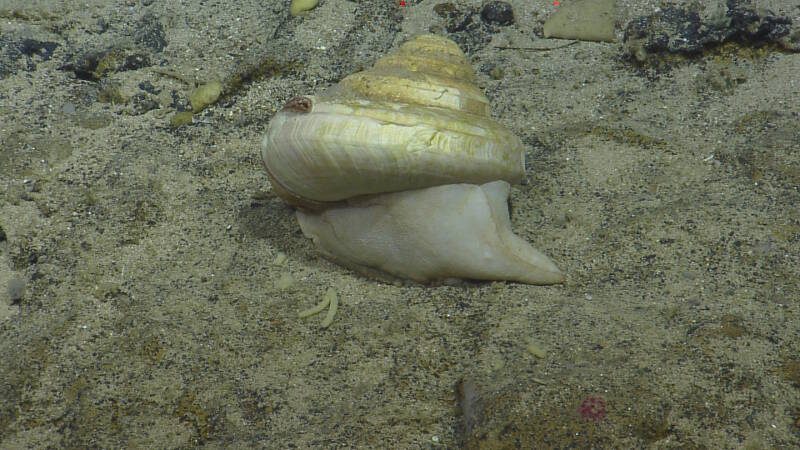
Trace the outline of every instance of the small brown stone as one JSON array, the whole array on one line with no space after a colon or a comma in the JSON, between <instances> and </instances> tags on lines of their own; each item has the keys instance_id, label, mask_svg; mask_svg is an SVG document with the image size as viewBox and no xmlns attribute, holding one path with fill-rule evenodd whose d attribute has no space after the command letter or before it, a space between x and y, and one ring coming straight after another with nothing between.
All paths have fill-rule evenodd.
<instances>
[{"instance_id":1,"label":"small brown stone","mask_svg":"<svg viewBox=\"0 0 800 450\"><path fill-rule=\"evenodd\" d=\"M299 113L306 113L311 112L312 108L312 101L307 97L299 96L291 99L286 103L282 109L284 111L294 112Z\"/></svg>"}]
</instances>

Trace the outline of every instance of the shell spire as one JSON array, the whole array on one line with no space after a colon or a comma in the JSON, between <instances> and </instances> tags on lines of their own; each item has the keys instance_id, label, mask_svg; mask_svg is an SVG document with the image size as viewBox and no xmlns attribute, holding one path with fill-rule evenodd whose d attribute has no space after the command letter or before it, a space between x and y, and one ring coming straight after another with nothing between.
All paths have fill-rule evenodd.
<instances>
[{"instance_id":1,"label":"shell spire","mask_svg":"<svg viewBox=\"0 0 800 450\"><path fill-rule=\"evenodd\" d=\"M423 35L401 45L398 50L379 59L371 69L346 76L339 84L320 96L321 100L329 96L348 96L375 101L382 101L432 107L439 107L487 117L489 113L489 101L475 84L473 70L463 53L453 41L436 35Z\"/></svg>"}]
</instances>

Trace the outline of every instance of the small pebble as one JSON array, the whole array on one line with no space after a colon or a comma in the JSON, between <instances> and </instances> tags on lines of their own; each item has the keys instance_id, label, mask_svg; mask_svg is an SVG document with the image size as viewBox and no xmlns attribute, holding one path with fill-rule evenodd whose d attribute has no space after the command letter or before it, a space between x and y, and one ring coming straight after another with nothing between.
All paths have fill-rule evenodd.
<instances>
[{"instance_id":1,"label":"small pebble","mask_svg":"<svg viewBox=\"0 0 800 450\"><path fill-rule=\"evenodd\" d=\"M504 77L504 70L500 66L496 66L491 69L489 73L490 77L494 80L502 80Z\"/></svg>"},{"instance_id":2,"label":"small pebble","mask_svg":"<svg viewBox=\"0 0 800 450\"><path fill-rule=\"evenodd\" d=\"M295 17L304 13L312 9L317 6L318 0L292 0L290 7L290 15Z\"/></svg>"},{"instance_id":3,"label":"small pebble","mask_svg":"<svg viewBox=\"0 0 800 450\"><path fill-rule=\"evenodd\" d=\"M514 23L514 16L512 7L509 3L501 1L492 1L484 6L481 12L481 17L484 22L491 25L495 25L506 26Z\"/></svg>"},{"instance_id":4,"label":"small pebble","mask_svg":"<svg viewBox=\"0 0 800 450\"><path fill-rule=\"evenodd\" d=\"M192 111L195 113L200 112L208 106L214 104L219 98L222 92L223 86L221 82L217 80L213 80L197 87L190 95L189 99L192 106Z\"/></svg>"}]
</instances>

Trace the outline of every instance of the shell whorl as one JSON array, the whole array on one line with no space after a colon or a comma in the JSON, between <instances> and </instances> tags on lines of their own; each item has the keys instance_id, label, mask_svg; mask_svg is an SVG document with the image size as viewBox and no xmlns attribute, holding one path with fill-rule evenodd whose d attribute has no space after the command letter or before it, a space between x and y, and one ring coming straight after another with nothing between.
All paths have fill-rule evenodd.
<instances>
[{"instance_id":1,"label":"shell whorl","mask_svg":"<svg viewBox=\"0 0 800 450\"><path fill-rule=\"evenodd\" d=\"M349 75L342 80L338 84L319 96L321 100L338 96L433 107L440 107L488 117L489 111L489 101L474 83L473 70L463 53L453 41L434 35L423 35L401 45L399 49L377 60L374 66L367 70Z\"/></svg>"},{"instance_id":2,"label":"shell whorl","mask_svg":"<svg viewBox=\"0 0 800 450\"><path fill-rule=\"evenodd\" d=\"M276 192L289 203L310 208L321 208L327 204L362 195L400 191L456 183L478 184L501 179L514 184L524 177L524 162L521 141L507 129L489 118L489 102L473 81L473 70L457 45L448 39L432 35L424 35L407 42L395 51L379 59L371 69L349 75L319 95L293 98L272 119L264 139L262 153L265 168Z\"/></svg>"}]
</instances>

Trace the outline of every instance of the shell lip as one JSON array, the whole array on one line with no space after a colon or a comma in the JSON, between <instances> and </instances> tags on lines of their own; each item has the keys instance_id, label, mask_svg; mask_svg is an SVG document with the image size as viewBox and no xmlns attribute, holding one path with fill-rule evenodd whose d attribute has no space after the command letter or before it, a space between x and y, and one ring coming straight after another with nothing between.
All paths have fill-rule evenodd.
<instances>
[{"instance_id":1,"label":"shell lip","mask_svg":"<svg viewBox=\"0 0 800 450\"><path fill-rule=\"evenodd\" d=\"M291 206L296 208L300 208L317 211L325 209L332 205L339 203L340 202L325 202L317 201L302 197L295 194L281 183L269 168L266 159L262 159L262 164L273 189L276 194L285 202Z\"/></svg>"},{"instance_id":2,"label":"shell lip","mask_svg":"<svg viewBox=\"0 0 800 450\"><path fill-rule=\"evenodd\" d=\"M301 208L312 210L322 210L337 202L324 202L306 198L293 193L291 189L284 185L270 168L268 163L269 133L267 133L262 144L262 155L261 162L274 191L281 199L292 207ZM296 96L287 101L283 107L277 112L276 117L282 114L307 114L312 112L314 104L314 96Z\"/></svg>"}]
</instances>

